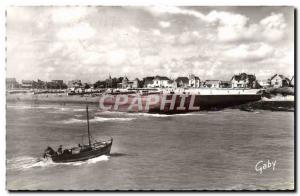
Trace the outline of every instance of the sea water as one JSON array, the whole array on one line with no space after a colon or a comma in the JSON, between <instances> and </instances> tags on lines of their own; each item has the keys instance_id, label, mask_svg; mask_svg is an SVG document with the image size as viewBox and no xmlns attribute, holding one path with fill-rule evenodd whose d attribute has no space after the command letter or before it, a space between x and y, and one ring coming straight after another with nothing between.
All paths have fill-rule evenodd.
<instances>
[{"instance_id":1,"label":"sea water","mask_svg":"<svg viewBox=\"0 0 300 196\"><path fill-rule=\"evenodd\" d=\"M247 112L236 109L229 109L213 112L204 111L192 113L173 115L138 113L104 112L98 111L96 107L90 106L90 129L94 139L110 136L114 138L111 155L98 157L87 161L70 163L54 163L50 160L42 159L43 150L49 145L55 149L61 144L65 147L71 147L87 141L85 136L87 131L85 105L71 105L8 103L6 110L6 161L7 189L14 190L204 190L279 189L293 189L294 185L294 112L274 112L261 110L252 112ZM276 162L275 169L264 170L262 174L255 169L257 163L268 160Z\"/></svg>"}]
</instances>

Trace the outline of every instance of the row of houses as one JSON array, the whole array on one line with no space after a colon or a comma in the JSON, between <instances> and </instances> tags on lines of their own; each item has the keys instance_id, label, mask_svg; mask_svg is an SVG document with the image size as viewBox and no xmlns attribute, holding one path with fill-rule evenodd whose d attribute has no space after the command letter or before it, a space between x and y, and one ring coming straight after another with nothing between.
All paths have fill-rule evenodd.
<instances>
[{"instance_id":1,"label":"row of houses","mask_svg":"<svg viewBox=\"0 0 300 196\"><path fill-rule=\"evenodd\" d=\"M136 88L140 87L149 88L198 88L202 87L211 88L252 88L273 87L277 88L282 87L289 87L294 86L294 76L290 79L282 75L278 74L273 75L270 79L267 80L266 84L256 80L256 76L252 74L241 73L233 76L229 81L217 80L209 80L201 81L200 78L192 74L187 77L178 77L174 80L170 79L167 77L163 76L147 77L143 79L143 85L138 87L139 81L137 78L130 82L126 82L129 81L125 76L126 80L125 83L122 83L122 88Z\"/></svg>"},{"instance_id":2,"label":"row of houses","mask_svg":"<svg viewBox=\"0 0 300 196\"><path fill-rule=\"evenodd\" d=\"M293 75L291 79L288 78L283 75L279 74L275 74L270 78L266 80L262 80L258 81L258 82L261 87L266 87L264 88L271 87L277 88L282 87L288 87L292 86L293 88L295 80Z\"/></svg>"},{"instance_id":3,"label":"row of houses","mask_svg":"<svg viewBox=\"0 0 300 196\"><path fill-rule=\"evenodd\" d=\"M243 73L239 74L235 75L228 81L216 80L207 80L201 81L199 77L191 73L188 77L184 76L177 77L176 79L171 79L165 76L156 76L146 77L141 80L137 78L129 81L128 77L112 78L110 75L107 80L97 82L93 84L83 83L80 79L68 81L66 85L63 80L53 80L49 82L45 82L40 80L35 81L31 80L23 80L19 84L15 78L6 78L6 88L9 89L23 88L28 89L36 88L39 89L67 89L65 88L74 89L103 88L143 88L141 87L148 88L198 88L202 87L211 88L250 88L273 87L277 88L280 87L285 87L294 86L294 76L290 79L280 74L276 74L267 80L257 81L255 75Z\"/></svg>"},{"instance_id":4,"label":"row of houses","mask_svg":"<svg viewBox=\"0 0 300 196\"><path fill-rule=\"evenodd\" d=\"M62 81L64 80L54 80L47 82L46 82L39 80L36 81L32 80L22 80L21 83L17 82L16 78L6 78L6 89L45 89L66 89L67 87L67 85Z\"/></svg>"}]
</instances>

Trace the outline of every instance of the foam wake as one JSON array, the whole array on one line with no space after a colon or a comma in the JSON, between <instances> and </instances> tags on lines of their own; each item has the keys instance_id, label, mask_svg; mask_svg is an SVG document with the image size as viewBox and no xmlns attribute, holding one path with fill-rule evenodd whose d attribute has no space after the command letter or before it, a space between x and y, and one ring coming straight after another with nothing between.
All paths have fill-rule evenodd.
<instances>
[{"instance_id":1,"label":"foam wake","mask_svg":"<svg viewBox=\"0 0 300 196\"><path fill-rule=\"evenodd\" d=\"M104 161L108 161L109 160L109 156L105 155L101 155L103 156L96 157L92 159L90 159L86 161L82 161L65 163L57 163L53 162L50 158L46 159L41 158L25 157L19 157L9 160L7 160L7 169L14 170L25 170L33 168L40 168L53 167L61 165L72 166L78 166L83 165L94 164L98 162Z\"/></svg>"},{"instance_id":2,"label":"foam wake","mask_svg":"<svg viewBox=\"0 0 300 196\"><path fill-rule=\"evenodd\" d=\"M136 119L134 118L114 118L98 117L94 117L92 120L91 118L89 122L93 123L98 122L115 121L130 121ZM61 122L65 124L82 123L86 123L86 119L82 119L71 118L71 119L64 120Z\"/></svg>"}]
</instances>

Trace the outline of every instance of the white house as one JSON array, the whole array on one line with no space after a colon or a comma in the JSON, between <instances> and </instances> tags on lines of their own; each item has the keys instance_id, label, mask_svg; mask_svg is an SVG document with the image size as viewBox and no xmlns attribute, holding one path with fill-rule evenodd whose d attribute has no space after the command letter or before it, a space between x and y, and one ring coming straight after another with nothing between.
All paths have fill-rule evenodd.
<instances>
[{"instance_id":1,"label":"white house","mask_svg":"<svg viewBox=\"0 0 300 196\"><path fill-rule=\"evenodd\" d=\"M286 77L282 75L276 74L270 78L270 85L273 87L277 88L282 87L286 87L290 86L290 82L291 83L289 79L289 78Z\"/></svg>"},{"instance_id":2,"label":"white house","mask_svg":"<svg viewBox=\"0 0 300 196\"><path fill-rule=\"evenodd\" d=\"M293 75L290 81L292 87L293 85L294 87L294 81L295 83L294 79L295 80Z\"/></svg>"},{"instance_id":3,"label":"white house","mask_svg":"<svg viewBox=\"0 0 300 196\"><path fill-rule=\"evenodd\" d=\"M22 80L21 87L24 88L33 88L33 85L34 81L32 80Z\"/></svg>"},{"instance_id":4,"label":"white house","mask_svg":"<svg viewBox=\"0 0 300 196\"><path fill-rule=\"evenodd\" d=\"M177 87L184 88L188 87L189 85L189 78L187 77L177 77L177 79L175 80L177 84Z\"/></svg>"},{"instance_id":5,"label":"white house","mask_svg":"<svg viewBox=\"0 0 300 196\"><path fill-rule=\"evenodd\" d=\"M152 84L148 84L148 87L157 88L165 88L170 86L169 81L171 80L167 77L163 76L156 76L155 78L154 76L153 82Z\"/></svg>"},{"instance_id":6,"label":"white house","mask_svg":"<svg viewBox=\"0 0 300 196\"><path fill-rule=\"evenodd\" d=\"M189 87L198 88L200 87L200 78L192 74L190 74L189 77Z\"/></svg>"},{"instance_id":7,"label":"white house","mask_svg":"<svg viewBox=\"0 0 300 196\"><path fill-rule=\"evenodd\" d=\"M204 83L204 87L211 88L220 88L221 81L219 80L206 80Z\"/></svg>"},{"instance_id":8,"label":"white house","mask_svg":"<svg viewBox=\"0 0 300 196\"><path fill-rule=\"evenodd\" d=\"M253 75L244 73L240 73L242 74L234 75L231 80L232 88L251 88L255 87L256 81L256 77Z\"/></svg>"},{"instance_id":9,"label":"white house","mask_svg":"<svg viewBox=\"0 0 300 196\"><path fill-rule=\"evenodd\" d=\"M139 86L139 82L138 78L135 79L131 81L125 76L122 81L122 88L138 88Z\"/></svg>"}]
</instances>

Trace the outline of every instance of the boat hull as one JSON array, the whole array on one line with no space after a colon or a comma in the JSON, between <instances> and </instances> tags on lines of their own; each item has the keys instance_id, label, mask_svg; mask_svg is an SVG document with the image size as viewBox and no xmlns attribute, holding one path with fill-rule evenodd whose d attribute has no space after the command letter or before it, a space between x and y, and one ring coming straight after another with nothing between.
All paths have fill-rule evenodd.
<instances>
[{"instance_id":1,"label":"boat hull","mask_svg":"<svg viewBox=\"0 0 300 196\"><path fill-rule=\"evenodd\" d=\"M81 161L85 161L89 159L95 158L104 155L109 155L111 150L112 142L109 144L108 144L104 147L96 149L92 149L84 152L80 152L79 154L69 154L52 156L52 161L58 163L74 162Z\"/></svg>"},{"instance_id":2,"label":"boat hull","mask_svg":"<svg viewBox=\"0 0 300 196\"><path fill-rule=\"evenodd\" d=\"M162 94L158 95L151 95L158 97L156 102L152 104L149 104L149 95L143 95L139 96L140 102L142 104L133 104L134 102L138 103L136 95L132 95L128 96L128 102L120 104L116 107L117 97L119 95L112 95L105 99L100 100L100 109L112 111L129 112L135 112L158 113L171 114L192 112L204 110L218 110L233 106L239 105L260 100L261 96L260 94L238 95L240 94L230 95L187 95L182 102L182 95L173 95L171 94L167 95ZM172 104L170 100L174 100Z\"/></svg>"}]
</instances>

